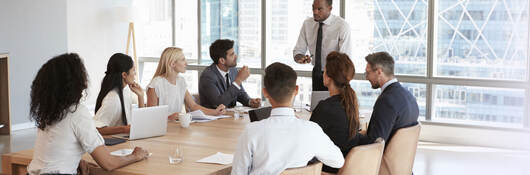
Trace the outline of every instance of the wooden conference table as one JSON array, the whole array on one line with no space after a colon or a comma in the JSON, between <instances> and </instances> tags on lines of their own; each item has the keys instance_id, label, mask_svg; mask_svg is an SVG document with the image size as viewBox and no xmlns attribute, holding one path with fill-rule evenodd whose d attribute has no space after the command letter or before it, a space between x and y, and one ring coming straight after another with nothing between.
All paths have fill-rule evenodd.
<instances>
[{"instance_id":1,"label":"wooden conference table","mask_svg":"<svg viewBox=\"0 0 530 175\"><path fill-rule=\"evenodd\" d=\"M232 165L226 165L198 163L196 161L219 152L231 154L235 152L237 142L240 135L244 129L246 124L251 123L247 115L235 119L231 117L203 123L192 123L189 128L182 128L178 122L169 121L166 135L163 136L131 141L112 146L108 146L109 151L113 151L125 148L129 148L134 145L146 148L152 155L147 159L115 170L111 172L106 172L99 168L91 169L92 172L96 170L96 174L229 174L226 170ZM27 167L31 161L33 153L33 149L2 155L2 172L9 174L25 174ZM168 156L172 149L178 143L183 153L183 162L176 164L169 164ZM301 112L296 113L300 118L309 119L310 113L304 110ZM85 154L82 159L95 164L95 161L91 158L89 154ZM229 111L227 115L233 115Z\"/></svg>"}]
</instances>

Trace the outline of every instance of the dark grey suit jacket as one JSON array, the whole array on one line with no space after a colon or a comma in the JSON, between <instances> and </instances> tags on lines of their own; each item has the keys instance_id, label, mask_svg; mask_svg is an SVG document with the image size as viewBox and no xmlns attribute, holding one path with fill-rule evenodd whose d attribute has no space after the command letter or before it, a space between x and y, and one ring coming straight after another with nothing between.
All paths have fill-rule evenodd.
<instances>
[{"instance_id":1,"label":"dark grey suit jacket","mask_svg":"<svg viewBox=\"0 0 530 175\"><path fill-rule=\"evenodd\" d=\"M389 143L392 137L397 130L403 128L416 125L418 122L419 110L418 105L414 96L398 82L395 82L386 87L378 98L375 103L366 135L362 135L358 143L352 143L356 145L372 144L378 137L382 137L386 143Z\"/></svg>"},{"instance_id":2,"label":"dark grey suit jacket","mask_svg":"<svg viewBox=\"0 0 530 175\"><path fill-rule=\"evenodd\" d=\"M235 86L232 83L235 79L237 75L237 68L230 68L228 74L231 82L228 88L226 88L226 78L221 75L215 64L212 64L204 70L201 75L199 81L199 88L200 104L205 107L215 109L218 105L223 104L228 108L236 106L236 101L238 101L245 106L249 106L249 102L250 98L244 89L242 85L240 90Z\"/></svg>"}]
</instances>

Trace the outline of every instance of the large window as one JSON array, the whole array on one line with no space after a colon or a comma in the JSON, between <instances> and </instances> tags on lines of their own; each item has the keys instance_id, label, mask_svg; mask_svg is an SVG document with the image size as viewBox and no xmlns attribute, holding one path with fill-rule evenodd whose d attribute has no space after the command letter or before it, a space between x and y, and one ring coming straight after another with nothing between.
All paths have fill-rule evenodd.
<instances>
[{"instance_id":1,"label":"large window","mask_svg":"<svg viewBox=\"0 0 530 175\"><path fill-rule=\"evenodd\" d=\"M414 75L425 76L427 71L426 61L427 59L427 40L426 36L427 26L427 0L358 0L354 1L347 1L346 6L346 14L345 19L350 24L353 44L352 55L357 72L364 72L366 64L364 57L368 54L373 52L384 51L389 52L395 60L395 73L403 75Z\"/></svg>"},{"instance_id":2,"label":"large window","mask_svg":"<svg viewBox=\"0 0 530 175\"><path fill-rule=\"evenodd\" d=\"M518 80L522 81L527 80L528 73L528 0L507 0L503 1L493 0L468 0L464 1L456 0L448 0L444 1L438 1L438 11L437 15L438 23L437 42L435 67L437 76L460 78L473 78L507 80Z\"/></svg>"},{"instance_id":3,"label":"large window","mask_svg":"<svg viewBox=\"0 0 530 175\"><path fill-rule=\"evenodd\" d=\"M243 1L233 0L200 0L201 6L200 18L201 20L201 58L200 65L208 65L213 62L209 55L209 47L216 39L230 39L235 41L235 51L238 55L238 66L246 65L252 68L261 68L261 62L261 0L247 0Z\"/></svg>"},{"instance_id":4,"label":"large window","mask_svg":"<svg viewBox=\"0 0 530 175\"><path fill-rule=\"evenodd\" d=\"M363 58L370 53L381 51L389 52L395 58L395 72L398 79L402 84L417 100L420 111L420 119L432 123L451 123L459 125L473 125L516 128L530 128L529 105L530 83L529 78L529 0L523 0L356 0L346 1L334 0L332 14L343 17L350 24L353 48L352 58L357 74L350 84L357 94L362 115L369 115L377 98L380 93L380 89L372 89L368 81L363 79L366 62ZM252 75L243 85L251 97L261 97L262 79L265 66L275 62L281 62L293 67L298 73L299 94L294 99L294 106L304 106L310 103L311 95L311 64L298 64L293 61L293 50L304 20L312 16L312 0L204 0L194 1L157 0L148 2L138 1L137 7L144 7L140 14L144 16L140 22L144 26L138 27L138 42L143 57L158 56L160 51L169 43L184 48L191 69L196 70L185 74L190 84L198 84L199 73L212 62L209 56L209 45L217 39L223 38L235 40L235 49L238 56L238 66L247 65L251 68ZM142 85L148 83L154 71L145 69L143 75ZM145 67L156 68L156 63L145 63ZM167 8L169 2L176 3L172 8ZM176 15L171 20L171 14Z\"/></svg>"}]
</instances>

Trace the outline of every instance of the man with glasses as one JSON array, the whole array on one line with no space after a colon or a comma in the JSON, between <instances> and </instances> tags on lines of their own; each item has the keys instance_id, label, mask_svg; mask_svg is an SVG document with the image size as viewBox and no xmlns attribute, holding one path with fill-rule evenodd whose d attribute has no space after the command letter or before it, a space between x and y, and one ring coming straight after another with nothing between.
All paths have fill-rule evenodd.
<instances>
[{"instance_id":1,"label":"man with glasses","mask_svg":"<svg viewBox=\"0 0 530 175\"><path fill-rule=\"evenodd\" d=\"M381 93L375 102L366 135L362 135L359 143L360 145L373 143L378 137L382 137L388 144L396 131L399 129L411 126L418 124L419 109L415 98L408 90L401 86L401 85L394 76L394 60L387 52L377 52L364 57L368 64L367 64L365 72L366 79L369 81L373 89L381 88Z\"/></svg>"},{"instance_id":2,"label":"man with glasses","mask_svg":"<svg viewBox=\"0 0 530 175\"><path fill-rule=\"evenodd\" d=\"M312 71L312 91L327 91L327 88L323 84L323 69L326 63L325 60L328 54L333 51L338 51L346 54L351 57L350 27L346 21L340 17L331 14L332 6L332 0L314 0L312 7L313 9L313 18L309 18L304 21L300 34L293 52L294 57L294 61L301 64L311 63L315 66ZM311 55L305 55L308 49Z\"/></svg>"}]
</instances>

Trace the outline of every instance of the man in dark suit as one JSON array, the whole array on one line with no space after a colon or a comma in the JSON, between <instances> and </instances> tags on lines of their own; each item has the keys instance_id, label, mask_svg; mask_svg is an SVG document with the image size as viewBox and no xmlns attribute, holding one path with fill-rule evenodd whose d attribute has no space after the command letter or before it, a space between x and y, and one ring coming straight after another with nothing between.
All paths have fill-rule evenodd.
<instances>
[{"instance_id":1,"label":"man in dark suit","mask_svg":"<svg viewBox=\"0 0 530 175\"><path fill-rule=\"evenodd\" d=\"M373 89L381 88L381 93L375 103L366 135L362 135L359 144L369 144L374 142L378 137L382 137L386 143L389 143L392 137L397 130L403 128L416 125L418 123L419 109L415 98L408 90L401 86L401 85L394 76L394 60L387 52L376 52L365 57L367 64L365 72L366 78L371 84Z\"/></svg>"},{"instance_id":2,"label":"man in dark suit","mask_svg":"<svg viewBox=\"0 0 530 175\"><path fill-rule=\"evenodd\" d=\"M261 102L260 98L251 99L242 86L242 82L248 78L250 74L248 67L244 65L239 71L235 68L237 64L237 56L233 49L234 41L226 39L220 39L211 44L210 48L210 56L214 63L213 63L202 72L199 81L199 88L200 104L205 107L215 109L218 105L223 104L229 108L234 107L237 100L244 105L256 108L260 106Z\"/></svg>"}]
</instances>

